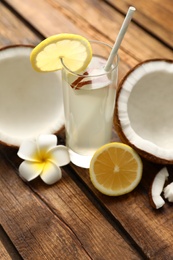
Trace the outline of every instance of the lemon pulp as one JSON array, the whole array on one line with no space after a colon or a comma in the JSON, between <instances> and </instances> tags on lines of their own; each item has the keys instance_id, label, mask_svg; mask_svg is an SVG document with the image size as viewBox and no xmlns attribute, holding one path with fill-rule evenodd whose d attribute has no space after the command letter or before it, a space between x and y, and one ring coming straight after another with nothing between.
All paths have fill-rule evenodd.
<instances>
[{"instance_id":1,"label":"lemon pulp","mask_svg":"<svg viewBox=\"0 0 173 260\"><path fill-rule=\"evenodd\" d=\"M137 186L140 181L142 177L142 162L139 156L132 148L125 144L119 143L113 142L115 143L110 143L103 146L97 150L92 159L90 165L90 178L92 183L98 190L104 194L112 196L122 195L131 191Z\"/></svg>"},{"instance_id":2,"label":"lemon pulp","mask_svg":"<svg viewBox=\"0 0 173 260\"><path fill-rule=\"evenodd\" d=\"M59 70L63 67L61 60L62 58L64 65L74 72L78 72L82 71L86 69L92 57L92 51L91 46L88 40L82 36L75 34L61 33L63 34L54 35L47 38L38 44L31 52L30 59L32 66L36 71L41 72L47 72Z\"/></svg>"}]
</instances>

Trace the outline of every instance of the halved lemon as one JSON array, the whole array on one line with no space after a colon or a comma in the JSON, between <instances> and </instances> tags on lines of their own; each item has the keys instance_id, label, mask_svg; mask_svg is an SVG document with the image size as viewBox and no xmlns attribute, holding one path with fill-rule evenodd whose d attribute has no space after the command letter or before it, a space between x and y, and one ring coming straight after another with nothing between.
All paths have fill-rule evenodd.
<instances>
[{"instance_id":1,"label":"halved lemon","mask_svg":"<svg viewBox=\"0 0 173 260\"><path fill-rule=\"evenodd\" d=\"M86 69L92 57L92 51L91 46L88 40L82 36L74 34L62 33L63 34L54 35L47 38L41 42L35 47L31 53L30 58L31 63L33 67L36 71L43 72L47 72L54 71L62 69L62 65L61 58L66 67L67 67L74 72L78 72L82 71Z\"/></svg>"},{"instance_id":2,"label":"halved lemon","mask_svg":"<svg viewBox=\"0 0 173 260\"><path fill-rule=\"evenodd\" d=\"M142 162L139 156L130 146L118 142L114 142L105 145L98 149L93 156L90 165L90 169L89 169L91 181L97 190L106 195L112 196L116 196L125 194L133 190L139 183L142 177L142 173L143 167Z\"/></svg>"}]
</instances>

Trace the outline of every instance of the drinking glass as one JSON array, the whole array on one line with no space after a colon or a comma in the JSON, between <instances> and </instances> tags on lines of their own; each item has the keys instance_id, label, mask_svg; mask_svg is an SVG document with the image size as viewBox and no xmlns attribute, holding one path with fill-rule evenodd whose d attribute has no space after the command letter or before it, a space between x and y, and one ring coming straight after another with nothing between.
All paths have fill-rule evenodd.
<instances>
[{"instance_id":1,"label":"drinking glass","mask_svg":"<svg viewBox=\"0 0 173 260\"><path fill-rule=\"evenodd\" d=\"M93 53L92 59L86 71L79 74L72 71L63 64L62 77L63 93L64 105L65 121L66 145L69 149L71 162L78 166L85 168L89 168L91 158L97 149L103 145L111 141L113 118L115 103L116 89L118 78L118 56L115 57L112 65L109 71L105 71L104 68L109 55L112 48L108 45L102 42L96 41L90 41Z\"/></svg>"}]
</instances>

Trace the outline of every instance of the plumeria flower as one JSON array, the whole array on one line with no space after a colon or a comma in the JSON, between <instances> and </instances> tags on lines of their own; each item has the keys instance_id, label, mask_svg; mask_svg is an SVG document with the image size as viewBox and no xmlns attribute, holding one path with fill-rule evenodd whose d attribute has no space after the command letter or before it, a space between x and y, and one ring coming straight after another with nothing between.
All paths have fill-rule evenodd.
<instances>
[{"instance_id":1,"label":"plumeria flower","mask_svg":"<svg viewBox=\"0 0 173 260\"><path fill-rule=\"evenodd\" d=\"M60 167L65 165L69 163L70 161L69 155L67 147L60 145L57 146L57 137L51 133L47 135L41 135L35 140L25 140L21 145L18 152L18 156L24 160L19 167L19 174L21 178L27 181L31 181L37 177L40 176L43 181L47 184L53 184L62 178L62 173Z\"/></svg>"}]
</instances>

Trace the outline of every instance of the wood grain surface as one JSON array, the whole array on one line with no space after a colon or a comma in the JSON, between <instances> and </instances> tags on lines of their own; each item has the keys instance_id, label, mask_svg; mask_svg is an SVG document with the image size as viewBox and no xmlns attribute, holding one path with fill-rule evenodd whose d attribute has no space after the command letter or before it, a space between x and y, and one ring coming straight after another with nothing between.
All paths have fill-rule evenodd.
<instances>
[{"instance_id":1,"label":"wood grain surface","mask_svg":"<svg viewBox=\"0 0 173 260\"><path fill-rule=\"evenodd\" d=\"M142 180L136 189L130 193L119 197L108 197L98 192L91 183L88 170L80 168L71 164L63 168L63 177L61 181L51 186L45 185L39 178L29 183L22 182L18 174L18 168L21 161L17 154L17 149L0 145L0 152L0 259L29 259L34 260L51 259L66 260L82 259L105 260L157 259L169 260L173 259L173 225L172 221L173 217L172 204L167 202L162 209L156 210L151 207L149 200L149 192L152 181L155 175L162 166L143 160L144 168ZM141 61L154 58L166 58L173 59L173 0L152 0L148 1L140 0L107 1L91 0L24 0L1 0L0 5L0 47L17 44L30 44L35 45L50 35L66 32L81 34L89 39L97 39L113 45L129 6L134 5L137 10L126 34L119 51L120 60L119 71L119 82L128 71ZM120 141L113 128L112 141ZM61 143L65 142L63 130L58 136ZM169 165L168 169L171 177L173 175L173 167Z\"/></svg>"}]
</instances>

